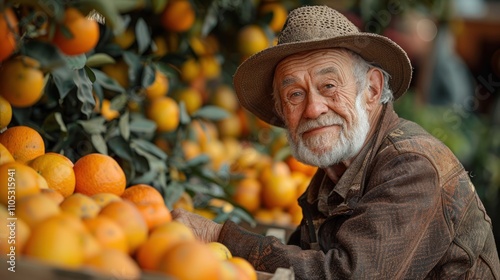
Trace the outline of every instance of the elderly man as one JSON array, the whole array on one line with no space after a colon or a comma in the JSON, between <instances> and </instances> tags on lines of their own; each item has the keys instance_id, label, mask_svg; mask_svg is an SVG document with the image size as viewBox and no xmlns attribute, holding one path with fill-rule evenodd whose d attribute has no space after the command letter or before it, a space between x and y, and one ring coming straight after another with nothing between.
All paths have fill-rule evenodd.
<instances>
[{"instance_id":1,"label":"elderly man","mask_svg":"<svg viewBox=\"0 0 500 280\"><path fill-rule=\"evenodd\" d=\"M286 245L274 238L251 233L230 222L220 225L184 211L173 211L174 218L192 227L198 237L205 241L218 241L226 245L234 255L246 258L260 271L274 272L277 267L292 267L297 279L500 279L500 265L490 220L464 168L448 148L416 124L398 117L393 109L392 101L400 97L408 88L412 71L409 59L401 48L386 37L359 32L356 27L337 11L324 6L306 6L291 11L279 38L278 45L267 49L247 59L238 69L234 77L234 84L241 104L263 120L273 125L285 128L294 156L305 163L320 167L311 182L307 190L298 200L305 217Z\"/></svg>"}]
</instances>

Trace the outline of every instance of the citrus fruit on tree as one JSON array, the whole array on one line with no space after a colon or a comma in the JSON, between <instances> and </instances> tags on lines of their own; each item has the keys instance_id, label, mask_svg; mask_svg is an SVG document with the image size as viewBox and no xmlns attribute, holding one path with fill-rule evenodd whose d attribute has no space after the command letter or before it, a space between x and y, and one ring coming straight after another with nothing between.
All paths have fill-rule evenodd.
<instances>
[{"instance_id":1,"label":"citrus fruit on tree","mask_svg":"<svg viewBox=\"0 0 500 280\"><path fill-rule=\"evenodd\" d=\"M185 88L181 89L176 92L178 102L183 102L186 108L186 111L191 115L199 109L203 104L203 100L200 92L193 88Z\"/></svg>"},{"instance_id":2,"label":"citrus fruit on tree","mask_svg":"<svg viewBox=\"0 0 500 280\"><path fill-rule=\"evenodd\" d=\"M211 104L219 107L229 112L236 112L239 107L239 103L236 95L232 87L226 84L222 84L217 86L214 91L211 97L210 102Z\"/></svg>"},{"instance_id":3,"label":"citrus fruit on tree","mask_svg":"<svg viewBox=\"0 0 500 280\"><path fill-rule=\"evenodd\" d=\"M101 67L101 70L107 75L114 80L125 89L129 87L128 65L127 64L124 60L120 60L115 63L107 64L106 64Z\"/></svg>"},{"instance_id":4,"label":"citrus fruit on tree","mask_svg":"<svg viewBox=\"0 0 500 280\"><path fill-rule=\"evenodd\" d=\"M110 203L100 210L99 215L107 217L116 222L123 230L127 239L129 253L133 253L141 244L147 240L149 229L144 219L139 211L133 203L129 201L124 200L120 201L115 201Z\"/></svg>"},{"instance_id":5,"label":"citrus fruit on tree","mask_svg":"<svg viewBox=\"0 0 500 280\"><path fill-rule=\"evenodd\" d=\"M272 13L272 18L270 22L269 21L269 26L274 32L278 32L282 29L288 15L288 11L287 10L283 5L282 3L278 2L264 2L259 9L259 13L262 17L268 13Z\"/></svg>"},{"instance_id":6,"label":"citrus fruit on tree","mask_svg":"<svg viewBox=\"0 0 500 280\"><path fill-rule=\"evenodd\" d=\"M0 45L0 62L7 58L13 53L16 48L16 36L18 32L18 21L12 9L8 8L0 12L0 42L2 42Z\"/></svg>"},{"instance_id":7,"label":"citrus fruit on tree","mask_svg":"<svg viewBox=\"0 0 500 280\"><path fill-rule=\"evenodd\" d=\"M68 197L74 192L76 183L75 174L73 168L73 164L70 159L60 154L50 152L37 157L29 162L29 165L38 173L44 177L47 182L49 188L53 189L61 193L64 197Z\"/></svg>"},{"instance_id":8,"label":"citrus fruit on tree","mask_svg":"<svg viewBox=\"0 0 500 280\"><path fill-rule=\"evenodd\" d=\"M158 270L166 274L175 278L185 280L194 279L219 279L221 267L220 261L207 245L198 241L185 241L177 244L165 252L161 258L158 265Z\"/></svg>"},{"instance_id":9,"label":"citrus fruit on tree","mask_svg":"<svg viewBox=\"0 0 500 280\"><path fill-rule=\"evenodd\" d=\"M34 228L30 236L27 241L24 252L25 255L36 259L46 263L65 268L75 268L80 267L84 260L83 243L78 232L67 219L63 219L58 214L44 221Z\"/></svg>"},{"instance_id":10,"label":"citrus fruit on tree","mask_svg":"<svg viewBox=\"0 0 500 280\"><path fill-rule=\"evenodd\" d=\"M74 166L75 177L76 179L75 191L90 196L100 193L112 193L120 196L124 192L126 185L126 177L124 171L116 161L116 160L107 155L96 153L88 154L78 159Z\"/></svg>"},{"instance_id":11,"label":"citrus fruit on tree","mask_svg":"<svg viewBox=\"0 0 500 280\"><path fill-rule=\"evenodd\" d=\"M167 77L161 71L157 70L156 70L155 74L155 78L152 84L148 86L145 90L146 96L148 99L152 99L167 95L169 87L169 81Z\"/></svg>"},{"instance_id":12,"label":"citrus fruit on tree","mask_svg":"<svg viewBox=\"0 0 500 280\"><path fill-rule=\"evenodd\" d=\"M80 193L73 193L73 194L65 198L63 202L60 205L60 207L63 212L71 214L83 219L96 217L101 209L95 200L88 196Z\"/></svg>"},{"instance_id":13,"label":"citrus fruit on tree","mask_svg":"<svg viewBox=\"0 0 500 280\"><path fill-rule=\"evenodd\" d=\"M6 99L1 96L0 97L0 131L5 128L10 124L12 117L12 108L10 104Z\"/></svg>"},{"instance_id":14,"label":"citrus fruit on tree","mask_svg":"<svg viewBox=\"0 0 500 280\"><path fill-rule=\"evenodd\" d=\"M161 17L161 23L164 28L169 31L176 32L184 32L190 29L195 22L196 16L194 9L189 0L170 0L164 10Z\"/></svg>"},{"instance_id":15,"label":"citrus fruit on tree","mask_svg":"<svg viewBox=\"0 0 500 280\"><path fill-rule=\"evenodd\" d=\"M18 201L23 197L35 194L40 193L37 177L37 173L30 167L19 162L13 161L0 165L0 203L7 206L9 201ZM15 193L11 192L15 189Z\"/></svg>"},{"instance_id":16,"label":"citrus fruit on tree","mask_svg":"<svg viewBox=\"0 0 500 280\"><path fill-rule=\"evenodd\" d=\"M99 25L96 21L86 17L80 11L72 7L68 7L65 12L64 19L57 28L52 42L64 53L68 55L77 55L85 53L93 49L97 44L99 40ZM62 28L66 29L64 32Z\"/></svg>"},{"instance_id":17,"label":"citrus fruit on tree","mask_svg":"<svg viewBox=\"0 0 500 280\"><path fill-rule=\"evenodd\" d=\"M175 100L167 96L163 96L152 100L147 109L146 114L149 119L155 122L157 126L157 130L161 132L170 132L175 130L179 124L180 118L180 113L179 106Z\"/></svg>"},{"instance_id":18,"label":"citrus fruit on tree","mask_svg":"<svg viewBox=\"0 0 500 280\"><path fill-rule=\"evenodd\" d=\"M38 102L43 95L44 81L44 76L42 70L41 72L39 62L32 58L25 56L19 56L6 61L0 68L0 94L13 106L23 108L31 106Z\"/></svg>"},{"instance_id":19,"label":"citrus fruit on tree","mask_svg":"<svg viewBox=\"0 0 500 280\"><path fill-rule=\"evenodd\" d=\"M103 99L102 102L102 104L100 110L101 115L108 121L110 121L119 117L120 115L120 113L116 110L112 108L111 107L111 101L107 99Z\"/></svg>"},{"instance_id":20,"label":"citrus fruit on tree","mask_svg":"<svg viewBox=\"0 0 500 280\"><path fill-rule=\"evenodd\" d=\"M269 40L264 31L261 27L257 25L251 24L244 27L238 31L237 38L237 44L239 52L243 55L246 56L252 55L263 50L267 48L270 44Z\"/></svg>"}]
</instances>

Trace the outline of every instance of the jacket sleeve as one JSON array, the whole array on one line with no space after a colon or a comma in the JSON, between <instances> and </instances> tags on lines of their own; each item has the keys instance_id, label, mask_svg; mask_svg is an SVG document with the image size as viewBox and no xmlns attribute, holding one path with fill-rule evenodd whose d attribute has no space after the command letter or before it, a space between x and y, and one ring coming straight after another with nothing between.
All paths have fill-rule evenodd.
<instances>
[{"instance_id":1,"label":"jacket sleeve","mask_svg":"<svg viewBox=\"0 0 500 280\"><path fill-rule=\"evenodd\" d=\"M374 166L365 194L359 201L351 216L343 222L341 226L335 225L335 219L328 219L320 228L320 239L328 239L329 247L325 251L305 250L293 245L284 245L276 238L266 237L248 232L229 222L224 225L219 240L229 248L234 255L246 258L259 270L273 273L279 267L292 268L297 279L397 279L408 278L413 279L424 278L435 265L451 242L450 236L442 208L440 185L436 169L425 156L412 153L403 153Z\"/></svg>"}]
</instances>

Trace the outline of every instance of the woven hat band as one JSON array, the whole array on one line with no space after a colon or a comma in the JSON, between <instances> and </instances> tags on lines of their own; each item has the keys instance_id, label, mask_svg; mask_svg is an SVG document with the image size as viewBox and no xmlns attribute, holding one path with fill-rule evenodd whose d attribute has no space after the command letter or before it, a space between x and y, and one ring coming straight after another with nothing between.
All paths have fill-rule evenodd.
<instances>
[{"instance_id":1,"label":"woven hat band","mask_svg":"<svg viewBox=\"0 0 500 280\"><path fill-rule=\"evenodd\" d=\"M358 28L343 15L335 10L331 9L317 9L316 7L306 6L291 11L283 29L280 34L278 40L278 44L283 44L333 38L340 36L360 33L359 32Z\"/></svg>"}]
</instances>

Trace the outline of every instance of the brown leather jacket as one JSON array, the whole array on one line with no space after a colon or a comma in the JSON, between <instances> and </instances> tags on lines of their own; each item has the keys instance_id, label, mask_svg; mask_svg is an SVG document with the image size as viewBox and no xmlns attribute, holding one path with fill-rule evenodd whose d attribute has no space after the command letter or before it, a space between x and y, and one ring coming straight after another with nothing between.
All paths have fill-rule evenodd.
<instances>
[{"instance_id":1,"label":"brown leather jacket","mask_svg":"<svg viewBox=\"0 0 500 280\"><path fill-rule=\"evenodd\" d=\"M278 267L292 267L297 279L500 279L500 263L493 235L491 222L464 168L448 148L416 124L399 118L393 110L390 104L379 125L378 135L360 153L335 185L321 169L313 177L308 189L299 199L305 217L286 245L273 237L267 237L245 231L230 221L225 223L218 240L226 245L234 255L246 258L260 271L274 272Z\"/></svg>"}]
</instances>

